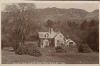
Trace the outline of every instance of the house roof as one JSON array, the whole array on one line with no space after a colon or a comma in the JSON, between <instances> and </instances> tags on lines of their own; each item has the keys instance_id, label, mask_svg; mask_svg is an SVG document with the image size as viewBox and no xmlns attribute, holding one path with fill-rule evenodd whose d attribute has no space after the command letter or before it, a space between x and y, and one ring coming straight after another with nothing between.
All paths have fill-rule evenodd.
<instances>
[{"instance_id":1,"label":"house roof","mask_svg":"<svg viewBox=\"0 0 100 66\"><path fill-rule=\"evenodd\" d=\"M74 41L73 40L69 39L66 39L66 42L70 41Z\"/></svg>"},{"instance_id":2,"label":"house roof","mask_svg":"<svg viewBox=\"0 0 100 66\"><path fill-rule=\"evenodd\" d=\"M58 32L50 32L52 33L48 32L38 32L39 36L39 38L54 38L57 33Z\"/></svg>"},{"instance_id":3,"label":"house roof","mask_svg":"<svg viewBox=\"0 0 100 66\"><path fill-rule=\"evenodd\" d=\"M74 41L74 42L78 42L81 41L76 35L72 34L67 37L66 38L66 39L70 39Z\"/></svg>"}]
</instances>

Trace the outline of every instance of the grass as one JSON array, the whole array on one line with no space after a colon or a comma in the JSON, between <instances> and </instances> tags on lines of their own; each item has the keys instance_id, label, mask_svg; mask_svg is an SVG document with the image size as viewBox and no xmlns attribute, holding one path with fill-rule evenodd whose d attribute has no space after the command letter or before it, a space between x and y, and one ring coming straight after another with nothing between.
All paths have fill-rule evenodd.
<instances>
[{"instance_id":1,"label":"grass","mask_svg":"<svg viewBox=\"0 0 100 66\"><path fill-rule=\"evenodd\" d=\"M10 50L13 50L10 48L6 48L2 50L2 64L23 64L21 63L26 64L30 64L28 63L33 64L34 64L38 63L39 65L39 63L42 64L48 63L53 64L59 63L60 65L60 63L69 64L98 64L99 62L99 53L55 53L55 52L54 48L37 48L42 52L42 56L38 57L31 56L27 55L19 55L15 54L15 52Z\"/></svg>"}]
</instances>

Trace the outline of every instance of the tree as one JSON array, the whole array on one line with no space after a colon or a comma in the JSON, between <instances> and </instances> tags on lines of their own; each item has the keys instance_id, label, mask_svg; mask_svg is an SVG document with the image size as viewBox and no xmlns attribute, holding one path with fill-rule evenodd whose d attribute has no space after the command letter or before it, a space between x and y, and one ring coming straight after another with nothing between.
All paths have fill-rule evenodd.
<instances>
[{"instance_id":1,"label":"tree","mask_svg":"<svg viewBox=\"0 0 100 66\"><path fill-rule=\"evenodd\" d=\"M67 24L70 28L71 26L71 21L68 21Z\"/></svg>"},{"instance_id":2,"label":"tree","mask_svg":"<svg viewBox=\"0 0 100 66\"><path fill-rule=\"evenodd\" d=\"M89 27L92 27L96 25L96 21L93 19L92 19L89 24Z\"/></svg>"},{"instance_id":3,"label":"tree","mask_svg":"<svg viewBox=\"0 0 100 66\"><path fill-rule=\"evenodd\" d=\"M47 25L50 29L53 25L53 21L49 20L47 21Z\"/></svg>"},{"instance_id":4,"label":"tree","mask_svg":"<svg viewBox=\"0 0 100 66\"><path fill-rule=\"evenodd\" d=\"M13 19L13 22L11 27L12 27L10 31L9 30L10 34L9 32L10 36L10 38L9 36L11 43L12 41L12 45L14 49L15 51L19 45L18 45L20 41L23 45L25 41L25 36L30 32L32 24L31 23L30 16L34 14L32 14L34 11L35 5L31 3L16 3L18 4L14 3L10 5L8 5L6 6L5 11L8 12Z\"/></svg>"},{"instance_id":5,"label":"tree","mask_svg":"<svg viewBox=\"0 0 100 66\"><path fill-rule=\"evenodd\" d=\"M92 30L88 36L87 38L87 42L90 47L93 51L99 51L99 27L97 26L93 28L92 29Z\"/></svg>"},{"instance_id":6,"label":"tree","mask_svg":"<svg viewBox=\"0 0 100 66\"><path fill-rule=\"evenodd\" d=\"M81 25L80 28L81 30L85 30L86 29L88 24L87 20L84 20Z\"/></svg>"},{"instance_id":7,"label":"tree","mask_svg":"<svg viewBox=\"0 0 100 66\"><path fill-rule=\"evenodd\" d=\"M78 25L75 21L71 22L73 21L68 21L67 24L72 30L77 28L78 26Z\"/></svg>"}]
</instances>

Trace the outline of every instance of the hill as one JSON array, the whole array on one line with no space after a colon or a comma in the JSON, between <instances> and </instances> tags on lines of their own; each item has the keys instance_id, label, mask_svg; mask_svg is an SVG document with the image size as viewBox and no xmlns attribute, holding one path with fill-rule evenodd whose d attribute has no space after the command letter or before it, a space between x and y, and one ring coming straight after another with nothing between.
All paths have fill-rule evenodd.
<instances>
[{"instance_id":1,"label":"hill","mask_svg":"<svg viewBox=\"0 0 100 66\"><path fill-rule=\"evenodd\" d=\"M73 21L80 22L83 20L88 19L88 20L93 19L98 19L99 15L99 10L98 9L93 11L94 12L87 12L86 10L80 9L71 8L69 9L64 9L53 7L51 8L39 9L35 9L32 15L34 16L29 15L31 16L30 17L32 20L32 22L45 22L49 19L53 21L64 21L62 22L66 21L70 21L69 20ZM8 15L4 12L2 12L2 17Z\"/></svg>"},{"instance_id":2,"label":"hill","mask_svg":"<svg viewBox=\"0 0 100 66\"><path fill-rule=\"evenodd\" d=\"M92 12L88 12L82 9L77 9L73 8L67 9L62 9L54 7L52 8L38 9L36 9L35 13L36 15L34 19L35 20L38 22L45 22L49 19L53 21L63 21L63 22L71 20L72 21L81 22L83 20L88 19L98 19L98 16L99 12L100 11L96 10ZM95 13L95 11L96 11L96 12ZM94 17L95 17L96 18L94 18Z\"/></svg>"},{"instance_id":3,"label":"hill","mask_svg":"<svg viewBox=\"0 0 100 66\"><path fill-rule=\"evenodd\" d=\"M99 11L98 9L93 11L94 12L87 12L86 10L73 8L68 9L64 9L53 7L51 8L39 9L35 9L34 12L33 12L29 15L27 16L30 18L31 26L32 30L31 28L31 32L29 32L29 35L27 34L28 36L33 35L36 36L37 32L37 30L40 31L48 31L47 21L49 20L53 21L53 27L55 31L61 31L66 37L69 36L73 39L73 38L76 39L75 37L78 35L79 35L80 29L80 25L84 20L88 20L90 21L92 19L97 20L98 22L99 18ZM14 21L15 23L13 16L11 15L12 11L11 13L7 12L3 12L1 13L2 19L1 17L2 21L1 20L2 28L2 35L9 35L10 33L9 31L14 28L11 27L14 26ZM15 25L16 27L16 24Z\"/></svg>"}]
</instances>

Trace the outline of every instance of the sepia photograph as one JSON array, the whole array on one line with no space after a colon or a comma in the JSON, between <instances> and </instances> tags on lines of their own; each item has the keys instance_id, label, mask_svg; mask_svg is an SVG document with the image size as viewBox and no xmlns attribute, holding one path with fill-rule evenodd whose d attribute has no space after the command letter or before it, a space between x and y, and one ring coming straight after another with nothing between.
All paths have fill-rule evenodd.
<instances>
[{"instance_id":1,"label":"sepia photograph","mask_svg":"<svg viewBox=\"0 0 100 66\"><path fill-rule=\"evenodd\" d=\"M58 2L60 3L2 3L1 6L2 10L1 11L1 60L2 64L99 64L99 3L62 3Z\"/></svg>"}]
</instances>

